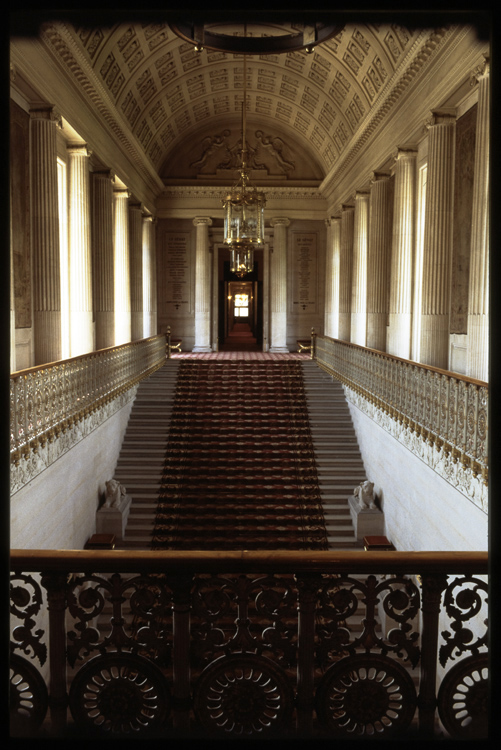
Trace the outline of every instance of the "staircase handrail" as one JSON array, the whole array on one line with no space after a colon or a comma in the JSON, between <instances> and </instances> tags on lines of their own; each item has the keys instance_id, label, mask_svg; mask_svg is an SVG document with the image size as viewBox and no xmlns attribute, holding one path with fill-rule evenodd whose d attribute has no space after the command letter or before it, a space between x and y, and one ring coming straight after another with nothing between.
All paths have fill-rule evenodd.
<instances>
[{"instance_id":1,"label":"staircase handrail","mask_svg":"<svg viewBox=\"0 0 501 750\"><path fill-rule=\"evenodd\" d=\"M57 437L70 426L128 390L157 369L165 362L165 335L159 335L95 351L75 357L44 364L11 373L10 378L10 447L11 461L18 463L20 458Z\"/></svg>"},{"instance_id":2,"label":"staircase handrail","mask_svg":"<svg viewBox=\"0 0 501 750\"><path fill-rule=\"evenodd\" d=\"M316 347L315 358L319 366L368 401L445 454L451 456L454 462L460 461L463 467L472 471L474 476L481 474L484 483L488 484L488 430L489 388L488 383L457 373L398 357L390 354L326 336L316 336Z\"/></svg>"}]
</instances>

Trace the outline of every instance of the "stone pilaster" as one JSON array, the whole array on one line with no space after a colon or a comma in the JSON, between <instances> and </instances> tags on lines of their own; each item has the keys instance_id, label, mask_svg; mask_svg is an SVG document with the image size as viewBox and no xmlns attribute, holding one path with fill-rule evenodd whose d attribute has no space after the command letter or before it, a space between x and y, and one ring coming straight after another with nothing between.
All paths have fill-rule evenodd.
<instances>
[{"instance_id":1,"label":"stone pilaster","mask_svg":"<svg viewBox=\"0 0 501 750\"><path fill-rule=\"evenodd\" d=\"M394 169L395 179L390 289L389 324L387 351L391 354L407 359L411 357L412 307L413 262L415 237L416 181L416 151L400 149L397 154Z\"/></svg>"},{"instance_id":2,"label":"stone pilaster","mask_svg":"<svg viewBox=\"0 0 501 750\"><path fill-rule=\"evenodd\" d=\"M86 145L68 146L68 176L69 198L68 215L69 237L69 267L70 335L70 353L71 357L94 351L94 338L91 247L89 152Z\"/></svg>"},{"instance_id":3,"label":"stone pilaster","mask_svg":"<svg viewBox=\"0 0 501 750\"><path fill-rule=\"evenodd\" d=\"M338 338L339 322L339 259L340 251L341 219L338 217L333 217L325 222L328 228L327 239L326 270L326 281L325 296L326 302L324 324L324 329L325 335L334 338Z\"/></svg>"},{"instance_id":4,"label":"stone pilaster","mask_svg":"<svg viewBox=\"0 0 501 750\"><path fill-rule=\"evenodd\" d=\"M211 275L211 269L209 253L209 228L212 224L212 219L208 217L197 217L192 220L196 228L196 253L195 276L195 345L192 352L211 352L210 327Z\"/></svg>"},{"instance_id":5,"label":"stone pilaster","mask_svg":"<svg viewBox=\"0 0 501 750\"><path fill-rule=\"evenodd\" d=\"M467 367L467 376L488 382L489 376L489 260L489 200L490 188L489 181L490 135L490 74L489 63L487 60L485 66L478 76L479 93L478 100L476 137L475 144L475 162L473 204L473 219L471 244L468 312Z\"/></svg>"},{"instance_id":6,"label":"stone pilaster","mask_svg":"<svg viewBox=\"0 0 501 750\"><path fill-rule=\"evenodd\" d=\"M341 216L341 231L339 265L339 320L338 339L345 341L350 341L351 327L352 276L354 232L354 207L350 206L343 206Z\"/></svg>"},{"instance_id":7,"label":"stone pilaster","mask_svg":"<svg viewBox=\"0 0 501 750\"><path fill-rule=\"evenodd\" d=\"M143 249L142 245L143 239L143 228L142 224L143 218L141 204L129 204L129 237L130 281L131 303L131 341L138 340L143 338Z\"/></svg>"},{"instance_id":8,"label":"stone pilaster","mask_svg":"<svg viewBox=\"0 0 501 750\"><path fill-rule=\"evenodd\" d=\"M93 173L93 277L94 287L95 345L97 350L114 346L115 342L114 281L113 205L112 173L107 171Z\"/></svg>"},{"instance_id":9,"label":"stone pilaster","mask_svg":"<svg viewBox=\"0 0 501 750\"><path fill-rule=\"evenodd\" d=\"M387 174L379 173L374 173L371 184L369 213L370 217L367 280L367 330L366 345L370 348L386 352L387 322L389 302L392 220L392 184Z\"/></svg>"},{"instance_id":10,"label":"stone pilaster","mask_svg":"<svg viewBox=\"0 0 501 750\"><path fill-rule=\"evenodd\" d=\"M129 210L128 206L129 192L126 188L115 188L113 192L114 206L114 266L115 270L114 285L115 309L115 345L130 342L131 338L130 276L129 221Z\"/></svg>"},{"instance_id":11,"label":"stone pilaster","mask_svg":"<svg viewBox=\"0 0 501 750\"><path fill-rule=\"evenodd\" d=\"M286 218L273 218L270 223L274 230L274 239L270 267L270 314L270 352L288 352L287 342L287 228L291 222Z\"/></svg>"},{"instance_id":12,"label":"stone pilaster","mask_svg":"<svg viewBox=\"0 0 501 750\"><path fill-rule=\"evenodd\" d=\"M366 346L367 310L367 263L369 220L369 207L370 193L360 191L355 194L354 232L353 255L352 297L351 318L351 329L350 336L351 342L362 346Z\"/></svg>"},{"instance_id":13,"label":"stone pilaster","mask_svg":"<svg viewBox=\"0 0 501 750\"><path fill-rule=\"evenodd\" d=\"M33 262L33 302L34 352L35 366L61 359L61 292L59 224L57 168L57 147L56 118L51 108L31 110L32 172L31 176L32 192Z\"/></svg>"},{"instance_id":14,"label":"stone pilaster","mask_svg":"<svg viewBox=\"0 0 501 750\"><path fill-rule=\"evenodd\" d=\"M455 119L451 114L434 113L429 130L428 167L423 256L423 280L420 359L422 363L448 370L451 264L452 236L453 184Z\"/></svg>"},{"instance_id":15,"label":"stone pilaster","mask_svg":"<svg viewBox=\"0 0 501 750\"><path fill-rule=\"evenodd\" d=\"M157 331L157 297L156 274L155 222L153 216L145 215L142 222L143 242L143 290L144 322L143 334L144 338L156 335Z\"/></svg>"}]
</instances>

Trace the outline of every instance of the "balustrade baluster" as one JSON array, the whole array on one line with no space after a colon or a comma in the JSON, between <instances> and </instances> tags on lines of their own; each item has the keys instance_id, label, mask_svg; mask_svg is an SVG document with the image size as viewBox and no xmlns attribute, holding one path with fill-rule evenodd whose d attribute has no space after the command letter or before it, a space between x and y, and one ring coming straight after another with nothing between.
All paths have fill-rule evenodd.
<instances>
[{"instance_id":1,"label":"balustrade baluster","mask_svg":"<svg viewBox=\"0 0 501 750\"><path fill-rule=\"evenodd\" d=\"M66 594L67 574L62 573L42 575L42 584L47 591L49 622L49 659L50 671L49 694L49 704L51 716L51 733L56 737L62 736L67 724L67 709L68 703L66 665L66 641L65 616L67 603Z\"/></svg>"},{"instance_id":2,"label":"balustrade baluster","mask_svg":"<svg viewBox=\"0 0 501 750\"><path fill-rule=\"evenodd\" d=\"M298 608L298 653L297 676L297 726L300 734L311 732L314 706L314 646L315 624L315 613L318 593L321 582L320 577L313 575L300 575L296 577L299 597Z\"/></svg>"},{"instance_id":3,"label":"balustrade baluster","mask_svg":"<svg viewBox=\"0 0 501 750\"><path fill-rule=\"evenodd\" d=\"M171 584L173 589L173 651L172 655L173 665L174 727L179 730L185 730L189 729L190 699L190 621L192 576L182 575L172 580Z\"/></svg>"},{"instance_id":4,"label":"balustrade baluster","mask_svg":"<svg viewBox=\"0 0 501 750\"><path fill-rule=\"evenodd\" d=\"M447 576L440 574L426 574L421 577L422 593L421 669L418 702L420 735L425 739L432 739L434 732L435 713L437 704L436 692L438 650L438 634L440 609L442 594L447 584Z\"/></svg>"}]
</instances>

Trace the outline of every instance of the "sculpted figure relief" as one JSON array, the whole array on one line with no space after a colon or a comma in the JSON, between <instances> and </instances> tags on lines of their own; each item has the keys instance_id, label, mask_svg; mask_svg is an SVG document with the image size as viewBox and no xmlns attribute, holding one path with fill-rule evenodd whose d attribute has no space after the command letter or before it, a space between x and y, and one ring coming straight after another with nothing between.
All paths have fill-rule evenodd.
<instances>
[{"instance_id":1,"label":"sculpted figure relief","mask_svg":"<svg viewBox=\"0 0 501 750\"><path fill-rule=\"evenodd\" d=\"M116 508L120 506L121 499L126 495L126 489L118 481L114 480L110 480L105 483L105 501L103 507L112 508Z\"/></svg>"},{"instance_id":2,"label":"sculpted figure relief","mask_svg":"<svg viewBox=\"0 0 501 750\"><path fill-rule=\"evenodd\" d=\"M367 480L356 487L354 491L354 495L358 500L360 507L363 508L376 509L374 491L374 483Z\"/></svg>"}]
</instances>

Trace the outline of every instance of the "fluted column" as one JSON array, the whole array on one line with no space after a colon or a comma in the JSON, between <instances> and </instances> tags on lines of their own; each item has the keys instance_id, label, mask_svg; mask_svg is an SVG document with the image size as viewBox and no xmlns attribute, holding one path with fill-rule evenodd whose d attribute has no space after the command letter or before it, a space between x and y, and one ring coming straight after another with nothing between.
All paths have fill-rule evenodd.
<instances>
[{"instance_id":1,"label":"fluted column","mask_svg":"<svg viewBox=\"0 0 501 750\"><path fill-rule=\"evenodd\" d=\"M143 337L148 337L156 335L157 331L157 302L156 279L156 258L155 235L154 230L155 226L153 216L149 215L144 215L142 223L143 247L143 309L144 313L143 320Z\"/></svg>"},{"instance_id":2,"label":"fluted column","mask_svg":"<svg viewBox=\"0 0 501 750\"><path fill-rule=\"evenodd\" d=\"M452 240L453 180L455 121L454 117L448 114L434 113L429 131L427 192L425 216L423 259L423 284L421 330L421 362L426 364L448 370L451 262Z\"/></svg>"},{"instance_id":3,"label":"fluted column","mask_svg":"<svg viewBox=\"0 0 501 750\"><path fill-rule=\"evenodd\" d=\"M129 204L129 227L130 279L131 301L131 341L138 340L143 338L143 251L142 244L143 238L142 215L142 206L139 204Z\"/></svg>"},{"instance_id":4,"label":"fluted column","mask_svg":"<svg viewBox=\"0 0 501 750\"><path fill-rule=\"evenodd\" d=\"M326 302L324 326L325 331L325 335L334 338L338 338L339 322L339 259L340 251L341 219L338 217L333 217L325 222L328 228L327 239L326 276L326 287L325 294Z\"/></svg>"},{"instance_id":5,"label":"fluted column","mask_svg":"<svg viewBox=\"0 0 501 750\"><path fill-rule=\"evenodd\" d=\"M57 160L56 119L51 108L30 110L31 120L32 166L31 182L32 186L33 248L33 301L34 351L35 365L43 364L61 359L61 292Z\"/></svg>"},{"instance_id":6,"label":"fluted column","mask_svg":"<svg viewBox=\"0 0 501 750\"><path fill-rule=\"evenodd\" d=\"M490 133L490 73L489 64L487 60L485 66L478 76L479 91L475 148L475 165L473 193L473 218L471 242L467 340L467 375L480 380L489 381L489 321L488 317L489 307L489 203L490 187L489 183Z\"/></svg>"},{"instance_id":7,"label":"fluted column","mask_svg":"<svg viewBox=\"0 0 501 750\"><path fill-rule=\"evenodd\" d=\"M400 149L397 154L394 169L395 179L390 290L389 325L387 347L388 353L407 359L411 358L412 300L413 264L415 236L416 166L417 151Z\"/></svg>"},{"instance_id":8,"label":"fluted column","mask_svg":"<svg viewBox=\"0 0 501 750\"><path fill-rule=\"evenodd\" d=\"M367 262L369 219L369 192L356 192L355 198L353 264L352 297L351 324L351 342L362 346L366 345L367 311Z\"/></svg>"},{"instance_id":9,"label":"fluted column","mask_svg":"<svg viewBox=\"0 0 501 750\"><path fill-rule=\"evenodd\" d=\"M339 322L338 339L345 341L350 341L351 327L352 276L353 257L354 223L354 207L350 206L343 206L341 217L341 231L339 265Z\"/></svg>"},{"instance_id":10,"label":"fluted column","mask_svg":"<svg viewBox=\"0 0 501 750\"><path fill-rule=\"evenodd\" d=\"M112 172L108 171L94 172L93 177L93 281L94 285L95 345L97 350L114 346L115 342L114 279L113 205Z\"/></svg>"},{"instance_id":11,"label":"fluted column","mask_svg":"<svg viewBox=\"0 0 501 750\"><path fill-rule=\"evenodd\" d=\"M211 352L210 328L211 274L209 251L209 228L212 224L212 219L208 217L197 217L192 221L196 228L196 256L195 279L195 345L192 352Z\"/></svg>"},{"instance_id":12,"label":"fluted column","mask_svg":"<svg viewBox=\"0 0 501 750\"><path fill-rule=\"evenodd\" d=\"M77 356L94 350L92 275L89 172L89 152L86 145L68 146L68 175L69 197L68 223L69 229L69 270L70 288L69 292L70 310L70 356Z\"/></svg>"},{"instance_id":13,"label":"fluted column","mask_svg":"<svg viewBox=\"0 0 501 750\"><path fill-rule=\"evenodd\" d=\"M270 324L271 338L270 352L288 352L287 342L287 228L290 223L289 218L272 218L270 223L274 230L274 239L270 267Z\"/></svg>"},{"instance_id":14,"label":"fluted column","mask_svg":"<svg viewBox=\"0 0 501 750\"><path fill-rule=\"evenodd\" d=\"M114 266L115 270L114 285L115 309L115 345L130 342L131 336L130 274L129 229L129 211L128 207L129 193L127 189L115 188L113 192L114 204Z\"/></svg>"},{"instance_id":15,"label":"fluted column","mask_svg":"<svg viewBox=\"0 0 501 750\"><path fill-rule=\"evenodd\" d=\"M371 184L369 212L370 216L369 239L367 269L367 329L366 346L381 351L386 351L387 320L389 305L389 289L391 250L392 222L392 185L388 174L374 173Z\"/></svg>"}]
</instances>

